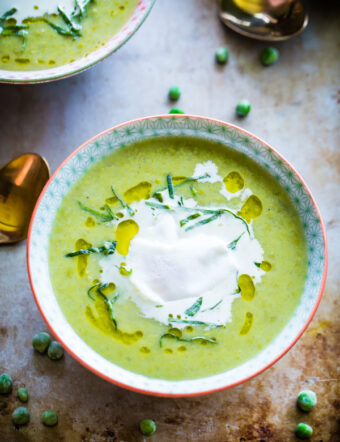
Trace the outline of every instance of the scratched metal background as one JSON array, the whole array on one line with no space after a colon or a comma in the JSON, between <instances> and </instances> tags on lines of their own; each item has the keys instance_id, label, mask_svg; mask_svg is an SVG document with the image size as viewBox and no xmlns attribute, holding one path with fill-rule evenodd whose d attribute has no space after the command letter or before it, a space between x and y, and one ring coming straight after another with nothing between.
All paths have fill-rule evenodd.
<instances>
[{"instance_id":1,"label":"scratched metal background","mask_svg":"<svg viewBox=\"0 0 340 442\"><path fill-rule=\"evenodd\" d=\"M68 356L57 363L33 353L30 343L32 334L46 328L32 297L27 278L25 258L25 243L0 248L0 373L6 371L14 377L14 390L25 385L30 393L31 424L16 431L11 423L11 412L19 405L14 395L0 398L0 441L20 441L120 441L131 442L144 440L137 429L141 418L154 418L159 429L148 441L294 441L294 427L298 421L306 421L314 427L313 441L340 441L339 349L340 215L340 127L339 122L340 82L340 10L338 1L313 1L310 26L302 35L288 42L277 44L281 57L276 65L266 69L259 62L259 53L264 44L243 38L223 28L217 19L215 0L158 0L149 18L131 41L106 61L79 76L52 84L32 86L0 85L0 164L25 151L39 152L47 158L53 170L75 148L90 137L111 126L137 117L167 112L170 107L166 96L169 85L179 84L183 93L179 105L189 113L201 114L240 124L273 145L293 163L306 179L320 206L327 228L330 260L328 281L321 305L310 327L293 349L273 367L253 380L232 389L205 397L186 399L153 398L125 391L98 378ZM317 392L319 404L311 414L305 415L295 409L296 393L308 386ZM235 102L244 97L251 100L253 107L247 119L238 122L234 115ZM40 423L40 414L46 409L56 409L61 421L56 428L46 429ZM221 44L230 48L230 62L221 69L214 64L214 50Z\"/></svg>"}]
</instances>

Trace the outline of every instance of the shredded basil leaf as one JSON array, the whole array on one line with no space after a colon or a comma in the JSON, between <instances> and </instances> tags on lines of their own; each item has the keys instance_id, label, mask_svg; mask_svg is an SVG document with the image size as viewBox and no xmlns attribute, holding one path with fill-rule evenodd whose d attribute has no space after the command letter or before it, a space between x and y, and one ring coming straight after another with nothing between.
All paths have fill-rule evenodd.
<instances>
[{"instance_id":1,"label":"shredded basil leaf","mask_svg":"<svg viewBox=\"0 0 340 442\"><path fill-rule=\"evenodd\" d=\"M91 208L86 206L82 203L79 201L78 200L78 205L79 205L81 209L95 216L103 222L109 222L117 218L116 215L114 218L112 214L107 214L103 213Z\"/></svg>"},{"instance_id":2,"label":"shredded basil leaf","mask_svg":"<svg viewBox=\"0 0 340 442\"><path fill-rule=\"evenodd\" d=\"M202 220L186 228L185 231L188 231L193 229L202 225L204 225L213 221L217 219L221 214L222 213L216 213L210 217Z\"/></svg>"},{"instance_id":3,"label":"shredded basil leaf","mask_svg":"<svg viewBox=\"0 0 340 442\"><path fill-rule=\"evenodd\" d=\"M171 199L174 199L174 189L172 181L172 176L173 175L169 174L167 176L167 184L168 188L169 196Z\"/></svg>"},{"instance_id":4,"label":"shredded basil leaf","mask_svg":"<svg viewBox=\"0 0 340 442\"><path fill-rule=\"evenodd\" d=\"M203 297L199 297L192 306L187 309L186 309L184 313L188 316L192 316L191 317L197 314L201 307L203 301Z\"/></svg>"},{"instance_id":5,"label":"shredded basil leaf","mask_svg":"<svg viewBox=\"0 0 340 442\"><path fill-rule=\"evenodd\" d=\"M181 186L188 183L189 182L198 182L201 180L208 178L210 178L210 176L209 174L205 174L205 175L197 177L189 177L185 179L181 182L172 186L175 188ZM154 197L155 193L159 193L165 190L167 190L168 187L162 187L154 192L152 196Z\"/></svg>"},{"instance_id":6,"label":"shredded basil leaf","mask_svg":"<svg viewBox=\"0 0 340 442\"><path fill-rule=\"evenodd\" d=\"M145 203L146 205L151 207L154 208L170 210L172 210L170 206L165 204L160 204L147 201L145 201Z\"/></svg>"},{"instance_id":7,"label":"shredded basil leaf","mask_svg":"<svg viewBox=\"0 0 340 442\"><path fill-rule=\"evenodd\" d=\"M181 220L180 219L180 224L181 228L183 226L192 220L193 220L201 216L201 213L195 213L195 214L188 216L188 217Z\"/></svg>"},{"instance_id":8,"label":"shredded basil leaf","mask_svg":"<svg viewBox=\"0 0 340 442\"><path fill-rule=\"evenodd\" d=\"M123 199L119 197L117 193L115 191L112 185L111 184L111 188L112 192L114 195L118 200L121 204L123 208L126 208L130 216L133 216L135 214L133 210Z\"/></svg>"},{"instance_id":9,"label":"shredded basil leaf","mask_svg":"<svg viewBox=\"0 0 340 442\"><path fill-rule=\"evenodd\" d=\"M243 236L244 232L241 234L240 234L238 238L237 238L233 241L229 243L227 247L232 250L234 250L236 247L238 242L241 238Z\"/></svg>"},{"instance_id":10,"label":"shredded basil leaf","mask_svg":"<svg viewBox=\"0 0 340 442\"><path fill-rule=\"evenodd\" d=\"M117 295L111 299L107 298L107 297L102 291L102 289L107 287L109 285L107 284L101 284L97 289L97 293L101 295L104 299L104 301L107 307L110 314L110 317L113 323L115 330L117 330L117 322L115 318L114 317L113 305L117 300L119 297L119 295Z\"/></svg>"},{"instance_id":11,"label":"shredded basil leaf","mask_svg":"<svg viewBox=\"0 0 340 442\"><path fill-rule=\"evenodd\" d=\"M168 318L169 323L182 323L192 325L196 325L214 327L224 327L221 325L217 325L212 323L206 322L201 321L189 320L174 318Z\"/></svg>"},{"instance_id":12,"label":"shredded basil leaf","mask_svg":"<svg viewBox=\"0 0 340 442\"><path fill-rule=\"evenodd\" d=\"M202 313L204 312L213 310L219 306L223 301L223 299L220 300L220 301L215 304L215 305L207 309L203 310L202 309Z\"/></svg>"},{"instance_id":13,"label":"shredded basil leaf","mask_svg":"<svg viewBox=\"0 0 340 442\"><path fill-rule=\"evenodd\" d=\"M171 333L166 333L161 336L159 341L160 345L161 348L163 339L167 338L171 338L176 340L179 342L188 342L186 343L197 341L201 341L217 344L217 341L214 339L206 337L200 336L193 337L189 338L181 338Z\"/></svg>"},{"instance_id":14,"label":"shredded basil leaf","mask_svg":"<svg viewBox=\"0 0 340 442\"><path fill-rule=\"evenodd\" d=\"M82 249L68 253L64 256L68 258L73 257L81 255L85 255L98 253L102 253L105 255L110 255L114 253L116 249L117 242L115 241L111 241L113 242L106 242L103 246L99 247L91 247L86 249Z\"/></svg>"}]
</instances>

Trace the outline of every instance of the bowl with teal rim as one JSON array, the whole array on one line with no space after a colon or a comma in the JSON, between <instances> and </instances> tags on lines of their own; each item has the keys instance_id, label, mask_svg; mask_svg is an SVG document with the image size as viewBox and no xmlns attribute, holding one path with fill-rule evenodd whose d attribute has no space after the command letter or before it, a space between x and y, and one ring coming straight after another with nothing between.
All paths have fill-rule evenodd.
<instances>
[{"instance_id":1,"label":"bowl with teal rim","mask_svg":"<svg viewBox=\"0 0 340 442\"><path fill-rule=\"evenodd\" d=\"M317 205L307 186L296 170L276 151L266 143L250 133L236 126L220 121L204 117L187 115L162 115L134 120L112 128L94 137L75 150L58 168L45 187L36 205L29 229L27 249L27 259L29 278L35 300L42 315L53 334L76 360L101 377L122 387L146 394L171 397L200 395L222 390L241 383L261 373L284 355L297 341L309 324L319 304L325 283L327 270L327 248L324 225ZM48 254L48 246L52 227L58 208L74 183L94 164L115 150L134 142L161 137L175 137L184 136L211 140L245 154L265 169L286 189L301 219L308 249L308 269L304 290L300 302L289 321L276 338L253 358L233 369L211 376L192 380L172 381L152 378L129 371L107 360L86 344L73 329L64 316L53 291L49 273Z\"/></svg>"},{"instance_id":2,"label":"bowl with teal rim","mask_svg":"<svg viewBox=\"0 0 340 442\"><path fill-rule=\"evenodd\" d=\"M119 31L115 33L109 41L99 48L83 57L63 65L46 69L21 71L0 69L0 83L21 84L43 83L57 80L69 77L88 69L104 59L116 51L133 36L145 20L152 8L156 0L139 0L137 5L129 19L122 27Z\"/></svg>"}]
</instances>

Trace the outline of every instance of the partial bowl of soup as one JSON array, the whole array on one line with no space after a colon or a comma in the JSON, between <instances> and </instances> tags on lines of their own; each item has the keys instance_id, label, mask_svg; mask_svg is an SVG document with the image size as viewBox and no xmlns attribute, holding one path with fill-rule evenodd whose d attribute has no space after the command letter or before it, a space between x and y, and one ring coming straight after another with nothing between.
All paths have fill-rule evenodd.
<instances>
[{"instance_id":1,"label":"partial bowl of soup","mask_svg":"<svg viewBox=\"0 0 340 442\"><path fill-rule=\"evenodd\" d=\"M51 81L67 77L78 73L89 68L117 50L133 35L143 22L153 6L155 0L1 0L0 5L0 82L13 83L31 83Z\"/></svg>"},{"instance_id":2,"label":"partial bowl of soup","mask_svg":"<svg viewBox=\"0 0 340 442\"><path fill-rule=\"evenodd\" d=\"M167 115L140 119L112 128L88 141L67 158L50 179L37 204L30 226L27 252L30 281L36 302L51 331L72 356L99 376L126 388L153 395L178 396L204 394L236 385L262 372L287 352L301 335L311 320L320 301L326 275L327 255L324 227L318 208L303 180L282 156L262 140L233 125L203 117Z\"/></svg>"}]
</instances>

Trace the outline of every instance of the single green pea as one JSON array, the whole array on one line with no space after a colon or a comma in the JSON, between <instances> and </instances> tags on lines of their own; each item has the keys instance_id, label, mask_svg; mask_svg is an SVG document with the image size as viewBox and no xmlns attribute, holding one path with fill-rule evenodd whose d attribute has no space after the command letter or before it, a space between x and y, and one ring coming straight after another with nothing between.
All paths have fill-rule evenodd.
<instances>
[{"instance_id":1,"label":"single green pea","mask_svg":"<svg viewBox=\"0 0 340 442\"><path fill-rule=\"evenodd\" d=\"M180 88L177 86L171 86L169 90L169 98L174 101L178 100L180 98L181 94Z\"/></svg>"},{"instance_id":2,"label":"single green pea","mask_svg":"<svg viewBox=\"0 0 340 442\"><path fill-rule=\"evenodd\" d=\"M49 346L48 349L48 355L50 359L54 360L58 360L62 358L64 354L64 350L60 343L57 341L52 341Z\"/></svg>"},{"instance_id":3,"label":"single green pea","mask_svg":"<svg viewBox=\"0 0 340 442\"><path fill-rule=\"evenodd\" d=\"M309 412L313 410L317 403L317 399L316 395L313 391L309 390L304 390L299 393L297 400L297 404L298 406L302 411Z\"/></svg>"},{"instance_id":4,"label":"single green pea","mask_svg":"<svg viewBox=\"0 0 340 442\"><path fill-rule=\"evenodd\" d=\"M24 425L28 423L30 419L30 415L29 410L25 407L19 407L15 409L12 414L12 421L14 425Z\"/></svg>"},{"instance_id":5,"label":"single green pea","mask_svg":"<svg viewBox=\"0 0 340 442\"><path fill-rule=\"evenodd\" d=\"M26 402L28 401L28 393L27 389L22 387L23 388L19 388L17 392L17 396L20 401L25 403Z\"/></svg>"},{"instance_id":6,"label":"single green pea","mask_svg":"<svg viewBox=\"0 0 340 442\"><path fill-rule=\"evenodd\" d=\"M171 114L185 114L185 113L182 109L178 108L173 108L168 112Z\"/></svg>"},{"instance_id":7,"label":"single green pea","mask_svg":"<svg viewBox=\"0 0 340 442\"><path fill-rule=\"evenodd\" d=\"M229 53L228 49L225 47L221 47L216 50L215 55L216 61L220 64L224 64L228 61Z\"/></svg>"},{"instance_id":8,"label":"single green pea","mask_svg":"<svg viewBox=\"0 0 340 442\"><path fill-rule=\"evenodd\" d=\"M303 423L299 423L296 427L295 433L298 438L301 439L307 439L311 437L313 433L313 431L312 427L307 424Z\"/></svg>"},{"instance_id":9,"label":"single green pea","mask_svg":"<svg viewBox=\"0 0 340 442\"><path fill-rule=\"evenodd\" d=\"M9 376L9 375L5 373L0 376L0 394L9 394L12 390L13 382L11 376Z\"/></svg>"},{"instance_id":10,"label":"single green pea","mask_svg":"<svg viewBox=\"0 0 340 442\"><path fill-rule=\"evenodd\" d=\"M245 99L242 100L237 103L236 108L236 112L239 117L243 117L247 116L251 109L251 105L249 101Z\"/></svg>"},{"instance_id":11,"label":"single green pea","mask_svg":"<svg viewBox=\"0 0 340 442\"><path fill-rule=\"evenodd\" d=\"M142 433L142 434L147 436L152 434L155 433L156 429L156 425L154 421L150 419L145 419L140 422L140 430Z\"/></svg>"},{"instance_id":12,"label":"single green pea","mask_svg":"<svg viewBox=\"0 0 340 442\"><path fill-rule=\"evenodd\" d=\"M52 427L58 424L58 415L55 411L49 410L47 411L45 411L41 416L41 422L46 426Z\"/></svg>"},{"instance_id":13,"label":"single green pea","mask_svg":"<svg viewBox=\"0 0 340 442\"><path fill-rule=\"evenodd\" d=\"M278 50L272 47L267 47L263 49L261 53L261 60L264 66L269 66L273 64L277 61L279 57L279 53Z\"/></svg>"},{"instance_id":14,"label":"single green pea","mask_svg":"<svg viewBox=\"0 0 340 442\"><path fill-rule=\"evenodd\" d=\"M48 347L51 341L51 338L49 334L45 332L40 332L35 335L32 340L32 345L34 349L40 353L44 353Z\"/></svg>"}]
</instances>

